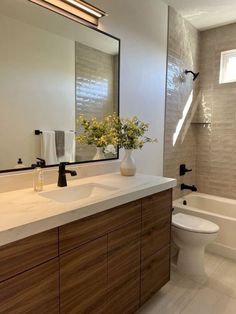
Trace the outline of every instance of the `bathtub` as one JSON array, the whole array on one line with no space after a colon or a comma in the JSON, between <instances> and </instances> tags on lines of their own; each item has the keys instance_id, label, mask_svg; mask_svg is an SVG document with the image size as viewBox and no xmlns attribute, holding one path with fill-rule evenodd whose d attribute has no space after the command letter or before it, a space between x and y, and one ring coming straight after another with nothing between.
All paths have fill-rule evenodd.
<instances>
[{"instance_id":1,"label":"bathtub","mask_svg":"<svg viewBox=\"0 0 236 314\"><path fill-rule=\"evenodd\" d=\"M236 260L236 200L229 199L210 195L201 193L192 192L192 193L182 198L178 199L173 202L174 213L180 212L200 217L216 223L220 228L219 234L216 240L211 244L207 248L207 250L213 253L221 255L225 257L230 258ZM185 200L187 203L185 206L183 203Z\"/></svg>"}]
</instances>

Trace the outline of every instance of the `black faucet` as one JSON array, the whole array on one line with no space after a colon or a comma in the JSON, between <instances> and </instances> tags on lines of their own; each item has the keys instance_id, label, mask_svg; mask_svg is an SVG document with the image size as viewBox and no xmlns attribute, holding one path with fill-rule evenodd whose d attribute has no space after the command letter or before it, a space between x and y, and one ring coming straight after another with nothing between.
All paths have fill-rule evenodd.
<instances>
[{"instance_id":1,"label":"black faucet","mask_svg":"<svg viewBox=\"0 0 236 314\"><path fill-rule=\"evenodd\" d=\"M59 171L58 182L58 187L63 187L67 186L67 182L66 175L68 173L72 175L70 176L76 176L77 174L77 172L73 170L66 170L66 165L70 164L67 162L61 162L59 165L59 169L58 173Z\"/></svg>"},{"instance_id":2,"label":"black faucet","mask_svg":"<svg viewBox=\"0 0 236 314\"><path fill-rule=\"evenodd\" d=\"M182 185L181 183L181 190L186 190L184 189L189 190L190 190L194 192L197 192L197 189L195 185L189 186L191 185L187 185L183 183Z\"/></svg>"}]
</instances>

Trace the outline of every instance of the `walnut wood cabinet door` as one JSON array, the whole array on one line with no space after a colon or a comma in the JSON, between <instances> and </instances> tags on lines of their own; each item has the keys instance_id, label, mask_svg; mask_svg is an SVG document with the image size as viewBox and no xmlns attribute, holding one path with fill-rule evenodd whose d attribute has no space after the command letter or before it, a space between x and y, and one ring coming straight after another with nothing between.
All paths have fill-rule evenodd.
<instances>
[{"instance_id":1,"label":"walnut wood cabinet door","mask_svg":"<svg viewBox=\"0 0 236 314\"><path fill-rule=\"evenodd\" d=\"M75 313L73 314L94 313L98 314L101 313L106 313L107 299L107 236L102 237L94 240L60 256L60 287L61 291L60 302L60 313L66 314Z\"/></svg>"},{"instance_id":2,"label":"walnut wood cabinet door","mask_svg":"<svg viewBox=\"0 0 236 314\"><path fill-rule=\"evenodd\" d=\"M42 314L46 313L55 314L59 314L59 262L57 257L56 259L52 260L0 283L0 314L22 314L26 313L31 314Z\"/></svg>"},{"instance_id":3,"label":"walnut wood cabinet door","mask_svg":"<svg viewBox=\"0 0 236 314\"><path fill-rule=\"evenodd\" d=\"M5 245L0 247L0 282L15 276L34 267L50 260L58 256L58 229L53 229L48 231L28 237L24 239Z\"/></svg>"},{"instance_id":4,"label":"walnut wood cabinet door","mask_svg":"<svg viewBox=\"0 0 236 314\"><path fill-rule=\"evenodd\" d=\"M141 305L145 302L170 280L170 252L171 230L172 199L172 190L167 190L157 194L147 197L142 200L142 225L141 248Z\"/></svg>"},{"instance_id":5,"label":"walnut wood cabinet door","mask_svg":"<svg viewBox=\"0 0 236 314\"><path fill-rule=\"evenodd\" d=\"M142 262L141 277L141 304L143 304L149 299L160 289L170 280L170 247L168 246L162 249L148 258L147 258Z\"/></svg>"},{"instance_id":6,"label":"walnut wood cabinet door","mask_svg":"<svg viewBox=\"0 0 236 314\"><path fill-rule=\"evenodd\" d=\"M113 232L108 234L108 313L110 314L115 313L119 314L134 313L139 308L140 302L140 244L141 224L141 220L129 224Z\"/></svg>"}]
</instances>

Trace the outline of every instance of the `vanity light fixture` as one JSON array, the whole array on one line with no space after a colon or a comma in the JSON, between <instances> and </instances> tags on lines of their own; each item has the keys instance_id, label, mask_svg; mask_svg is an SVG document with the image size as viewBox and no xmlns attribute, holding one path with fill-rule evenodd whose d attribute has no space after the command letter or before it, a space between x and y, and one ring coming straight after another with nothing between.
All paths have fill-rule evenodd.
<instances>
[{"instance_id":1,"label":"vanity light fixture","mask_svg":"<svg viewBox=\"0 0 236 314\"><path fill-rule=\"evenodd\" d=\"M29 0L29 1L49 9L54 11L58 13L77 20L77 19L85 21L96 26L98 26L99 20L101 18L108 15L105 12L90 4L84 1L80 0Z\"/></svg>"}]
</instances>

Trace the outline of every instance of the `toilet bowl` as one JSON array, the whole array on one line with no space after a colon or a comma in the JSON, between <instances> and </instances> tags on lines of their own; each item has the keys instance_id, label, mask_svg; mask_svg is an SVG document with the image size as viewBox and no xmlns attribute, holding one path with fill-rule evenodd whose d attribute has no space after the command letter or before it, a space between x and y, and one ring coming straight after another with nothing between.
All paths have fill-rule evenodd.
<instances>
[{"instance_id":1,"label":"toilet bowl","mask_svg":"<svg viewBox=\"0 0 236 314\"><path fill-rule=\"evenodd\" d=\"M192 275L199 276L206 276L204 262L205 247L216 239L219 230L219 226L214 223L204 219L197 217L180 213L172 215L172 234L173 240L179 249L177 260L177 269L181 272Z\"/></svg>"}]
</instances>

